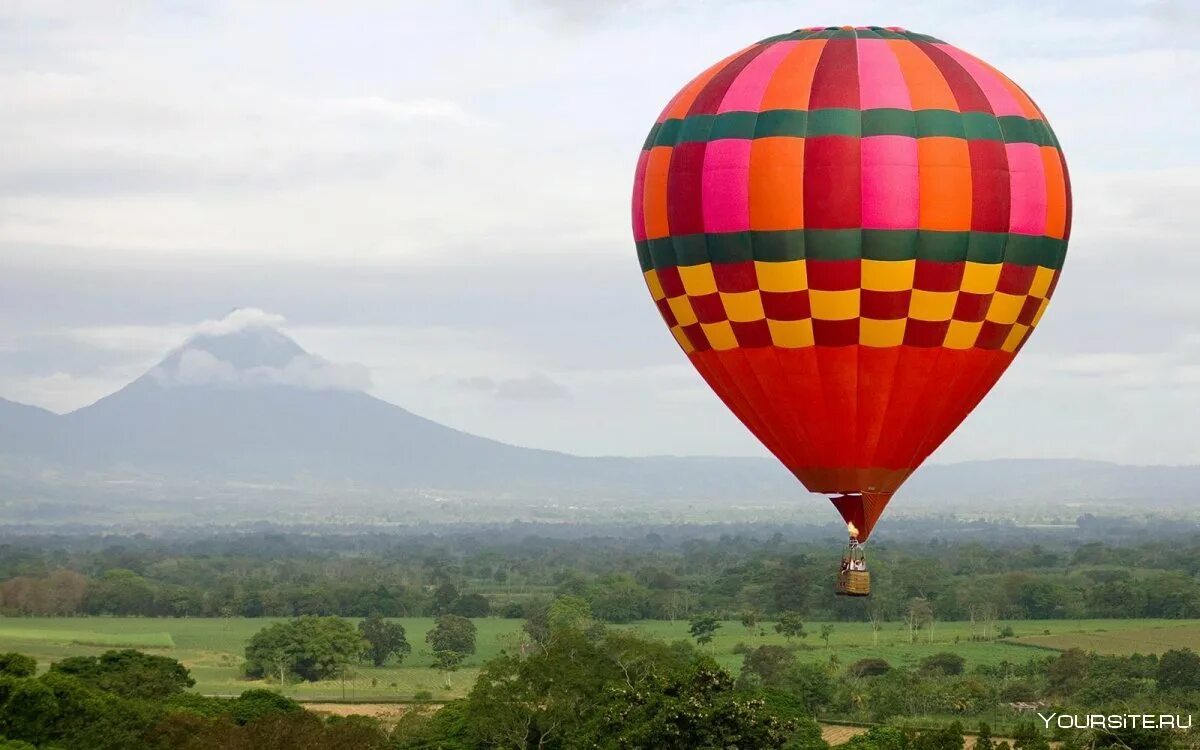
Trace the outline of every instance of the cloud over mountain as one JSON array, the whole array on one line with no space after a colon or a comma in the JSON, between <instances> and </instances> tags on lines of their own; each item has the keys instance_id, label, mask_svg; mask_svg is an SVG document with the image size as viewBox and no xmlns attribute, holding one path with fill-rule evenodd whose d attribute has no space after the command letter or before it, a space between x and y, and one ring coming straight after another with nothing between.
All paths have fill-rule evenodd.
<instances>
[{"instance_id":1,"label":"cloud over mountain","mask_svg":"<svg viewBox=\"0 0 1200 750\"><path fill-rule=\"evenodd\" d=\"M364 391L371 387L370 372L364 365L350 363L333 363L303 350L275 327L284 324L284 317L254 308L238 308L221 319L206 321L196 327L197 333L146 374L152 381L166 388L207 386L229 388L248 388L268 386L288 386L302 389Z\"/></svg>"}]
</instances>

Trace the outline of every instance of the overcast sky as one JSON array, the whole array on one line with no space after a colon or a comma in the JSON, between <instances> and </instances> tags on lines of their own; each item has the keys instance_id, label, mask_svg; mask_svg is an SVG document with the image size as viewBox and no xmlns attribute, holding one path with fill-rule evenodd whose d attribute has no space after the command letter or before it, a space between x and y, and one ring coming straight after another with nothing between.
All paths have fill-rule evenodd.
<instances>
[{"instance_id":1,"label":"overcast sky","mask_svg":"<svg viewBox=\"0 0 1200 750\"><path fill-rule=\"evenodd\" d=\"M1077 214L1064 277L1043 323L1002 383L933 459L942 462L988 457L1069 456L1146 463L1200 463L1200 254L1194 220L1200 209L1200 19L1192 2L996 2L854 3L835 16L828 2L707 2L548 0L501 2L6 1L0 7L0 396L64 412L88 404L144 372L200 324L238 307L260 307L310 352L369 371L372 393L446 424L510 442L590 454L713 453L755 455L762 451L693 373L657 316L639 275L629 229L628 202L634 165L644 135L669 96L706 65L757 39L803 26L849 23L902 26L940 37L991 62L1019 82L1048 113L1073 172Z\"/></svg>"}]
</instances>

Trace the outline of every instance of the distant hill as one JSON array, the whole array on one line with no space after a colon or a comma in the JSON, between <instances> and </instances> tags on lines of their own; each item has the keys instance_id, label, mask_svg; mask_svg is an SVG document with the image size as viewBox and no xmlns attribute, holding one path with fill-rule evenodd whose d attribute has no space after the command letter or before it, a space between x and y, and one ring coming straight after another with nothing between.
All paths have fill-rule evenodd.
<instances>
[{"instance_id":1,"label":"distant hill","mask_svg":"<svg viewBox=\"0 0 1200 750\"><path fill-rule=\"evenodd\" d=\"M575 492L612 499L650 497L713 499L736 497L787 499L802 497L803 489L773 459L689 457L589 458L514 446L451 429L366 393L364 373L330 363L309 353L279 330L263 325L193 336L135 381L91 405L63 416L0 398L0 489L34 486L46 473L79 487L98 477L111 484L126 476L215 485L232 483L349 484L386 490L431 488L514 495ZM907 502L976 504L999 498L1034 502L1126 498L1144 502L1192 497L1200 490L1200 467L1139 467L1075 460L999 460L924 467L902 490Z\"/></svg>"},{"instance_id":2,"label":"distant hill","mask_svg":"<svg viewBox=\"0 0 1200 750\"><path fill-rule=\"evenodd\" d=\"M559 452L518 447L449 428L365 393L352 373L310 354L274 327L252 326L235 331L191 338L136 380L94 404L65 415L0 400L0 454L27 458L65 471L142 472L213 481L279 481L352 482L382 487L430 487L506 491L582 487L597 491L709 491L761 485L778 490L793 488L789 474L764 459L656 458L583 458Z\"/></svg>"},{"instance_id":3,"label":"distant hill","mask_svg":"<svg viewBox=\"0 0 1200 750\"><path fill-rule=\"evenodd\" d=\"M25 456L37 456L53 452L62 427L62 418L49 411L0 398L0 455Z\"/></svg>"}]
</instances>

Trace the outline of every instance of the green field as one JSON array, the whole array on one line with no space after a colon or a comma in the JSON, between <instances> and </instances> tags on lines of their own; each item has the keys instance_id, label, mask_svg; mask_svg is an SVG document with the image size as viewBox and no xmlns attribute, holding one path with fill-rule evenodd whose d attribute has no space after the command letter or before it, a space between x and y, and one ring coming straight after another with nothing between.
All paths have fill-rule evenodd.
<instances>
[{"instance_id":1,"label":"green field","mask_svg":"<svg viewBox=\"0 0 1200 750\"><path fill-rule=\"evenodd\" d=\"M886 623L878 633L878 644L868 623L835 623L828 647L818 637L821 623L806 624L810 636L797 641L800 660L825 661L834 655L844 665L865 657L882 657L897 666L913 664L933 652L953 650L966 658L968 668L978 663L1022 662L1046 652L1041 649L1061 649L1077 646L1103 653L1156 652L1186 646L1200 651L1200 622L1175 620L1063 620L1010 622L1015 638L996 642L972 642L970 623L937 623L931 643L923 631L912 644L902 623ZM0 618L0 651L17 651L35 656L42 667L65 656L98 654L110 648L134 648L177 658L190 668L197 682L196 690L207 694L232 695L263 683L239 678L243 646L253 634L274 620L270 618L170 619L98 617L94 618ZM426 690L441 700L462 695L474 680L481 663L516 643L521 621L492 618L478 619L478 651L453 678L453 689L445 690L442 676L431 668L431 659L424 651L424 636L434 621L430 618L401 618L415 652L402 665L377 668L357 665L343 689L346 700L379 701L411 699L416 692ZM719 663L736 672L742 658L732 651L739 642L753 646L786 642L766 624L767 635L750 634L739 622L725 622L711 646ZM343 686L340 680L287 686L286 693L305 700L342 700ZM671 640L687 637L687 622L648 621L626 626L649 637Z\"/></svg>"}]
</instances>

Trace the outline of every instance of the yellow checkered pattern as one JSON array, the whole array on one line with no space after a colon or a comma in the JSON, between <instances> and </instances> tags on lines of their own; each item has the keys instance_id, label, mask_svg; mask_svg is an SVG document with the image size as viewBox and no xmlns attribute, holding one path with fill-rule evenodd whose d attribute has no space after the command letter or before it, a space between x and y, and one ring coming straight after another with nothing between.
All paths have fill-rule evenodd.
<instances>
[{"instance_id":1,"label":"yellow checkered pattern","mask_svg":"<svg viewBox=\"0 0 1200 750\"><path fill-rule=\"evenodd\" d=\"M701 334L708 347L718 350L767 343L784 348L802 348L823 344L817 332L823 323L857 321L857 344L883 348L916 342L914 337L927 336L918 344L962 350L978 346L986 330L994 339L985 347L1014 353L1040 320L1048 304L1056 270L1036 266L1028 290L1021 295L997 291L1004 265L966 262L956 291L933 291L915 287L917 260L884 261L860 259L860 286L853 289L820 289L810 287L808 261L754 262L755 290L721 291L711 263L645 271L643 278L681 347L689 354L696 350L695 337ZM734 324L753 324L765 320L767 341L741 341ZM893 308L884 318L863 307L867 296ZM789 311L802 310L803 314L772 315L772 304L778 307L782 299ZM955 317L961 307L975 308L976 313ZM697 315L702 304L710 313Z\"/></svg>"}]
</instances>

